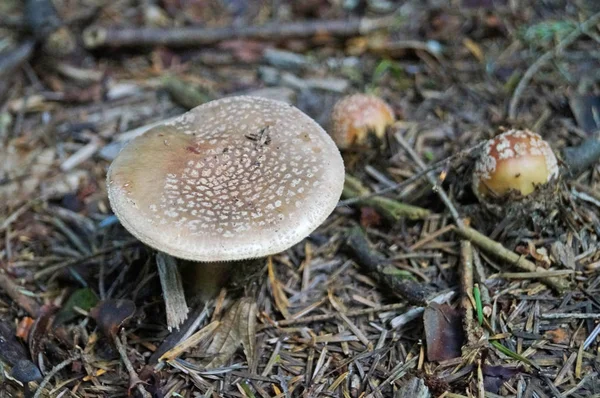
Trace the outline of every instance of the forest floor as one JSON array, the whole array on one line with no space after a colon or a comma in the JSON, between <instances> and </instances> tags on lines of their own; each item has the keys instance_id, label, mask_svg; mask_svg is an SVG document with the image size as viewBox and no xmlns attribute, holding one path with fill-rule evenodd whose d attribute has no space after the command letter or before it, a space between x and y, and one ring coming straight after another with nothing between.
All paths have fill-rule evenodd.
<instances>
[{"instance_id":1,"label":"forest floor","mask_svg":"<svg viewBox=\"0 0 600 398\"><path fill-rule=\"evenodd\" d=\"M0 1L0 376L0 397L222 397L600 397L600 172L593 159L524 201L512 197L496 211L480 203L471 190L472 163L484 141L510 128L526 128L543 135L560 158L594 144L600 125L600 9L594 0L426 0L285 1L213 0L113 1L97 0ZM189 296L190 310L184 329L169 331L154 251L130 236L111 213L105 183L108 166L136 129L178 115L208 100L239 94L260 95L292 103L328 130L332 106L341 96L357 92L375 93L391 105L398 121L388 129L384 145L343 152L348 180L343 200L386 189L377 196L342 202L322 226L301 243L262 262L258 270L232 269L232 279L223 288L205 285L201 301ZM199 27L193 36L181 30L188 25ZM141 35L141 27L153 28L152 34ZM262 35L248 27L263 26Z\"/></svg>"}]
</instances>

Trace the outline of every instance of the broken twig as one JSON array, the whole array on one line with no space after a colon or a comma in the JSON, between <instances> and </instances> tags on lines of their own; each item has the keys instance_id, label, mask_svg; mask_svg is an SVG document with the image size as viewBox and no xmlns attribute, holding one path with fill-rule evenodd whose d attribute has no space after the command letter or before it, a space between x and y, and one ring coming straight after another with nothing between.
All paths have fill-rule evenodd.
<instances>
[{"instance_id":1,"label":"broken twig","mask_svg":"<svg viewBox=\"0 0 600 398\"><path fill-rule=\"evenodd\" d=\"M84 42L87 48L92 49L102 47L126 47L155 46L159 45L180 47L213 44L224 40L241 39L257 39L269 41L311 37L320 34L328 34L332 36L343 37L363 35L373 31L390 27L395 20L395 16L374 19L366 18L353 18L345 20L321 20L281 23L277 22L256 26L215 28L188 27L164 29L160 28L117 28L91 27L85 30L83 34Z\"/></svg>"},{"instance_id":2,"label":"broken twig","mask_svg":"<svg viewBox=\"0 0 600 398\"><path fill-rule=\"evenodd\" d=\"M520 269L530 272L539 272L546 271L544 268L536 266L535 264L521 256L507 249L501 244L485 236L471 227L465 226L463 229L455 228L456 233L480 247L484 251L501 259L511 264ZM558 292L564 291L567 286L567 282L562 279L554 277L540 277L540 281Z\"/></svg>"},{"instance_id":3,"label":"broken twig","mask_svg":"<svg viewBox=\"0 0 600 398\"><path fill-rule=\"evenodd\" d=\"M356 227L349 232L346 243L349 249L355 257L357 263L368 271L376 274L382 283L386 285L395 293L403 297L413 304L426 305L428 299L432 292L429 288L411 280L403 280L394 275L386 273L383 269L391 262L379 254L371 249L365 235L360 228Z\"/></svg>"},{"instance_id":4,"label":"broken twig","mask_svg":"<svg viewBox=\"0 0 600 398\"><path fill-rule=\"evenodd\" d=\"M391 199L383 197L367 197L370 193L369 189L364 186L358 179L346 173L342 197L347 198L359 198L358 204L373 207L383 215L387 219L393 222L396 222L403 218L407 218L413 220L427 218L431 213L428 209L410 205Z\"/></svg>"},{"instance_id":5,"label":"broken twig","mask_svg":"<svg viewBox=\"0 0 600 398\"><path fill-rule=\"evenodd\" d=\"M544 65L574 42L585 32L600 22L600 13L596 13L583 23L576 29L568 35L554 48L544 54L531 65L522 77L514 91L513 95L510 102L509 111L509 119L515 119L517 115L517 108L521 97L526 88L533 77Z\"/></svg>"}]
</instances>

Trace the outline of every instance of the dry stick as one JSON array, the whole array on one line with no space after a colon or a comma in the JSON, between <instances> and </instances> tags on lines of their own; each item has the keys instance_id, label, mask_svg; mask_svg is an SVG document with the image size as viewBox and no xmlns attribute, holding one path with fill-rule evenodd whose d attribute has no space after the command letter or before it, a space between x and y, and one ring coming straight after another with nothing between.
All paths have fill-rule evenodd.
<instances>
[{"instance_id":1,"label":"dry stick","mask_svg":"<svg viewBox=\"0 0 600 398\"><path fill-rule=\"evenodd\" d=\"M338 317L338 312L331 312L333 313L312 316L294 319L286 319L267 324L263 324L260 328L260 330L273 327L286 327L296 325L330 320ZM390 304L377 307L357 310L353 310L346 312L346 315L350 317L366 315L382 312L393 311L406 308L407 304L405 302L401 303Z\"/></svg>"},{"instance_id":2,"label":"dry stick","mask_svg":"<svg viewBox=\"0 0 600 398\"><path fill-rule=\"evenodd\" d=\"M355 227L348 234L346 245L359 265L368 271L377 275L381 282L388 286L393 292L401 296L411 303L419 305L426 305L428 300L433 292L430 288L412 280L404 280L385 272L385 267L389 265L390 261L379 253L371 249L368 241L365 235L359 227Z\"/></svg>"},{"instance_id":3,"label":"dry stick","mask_svg":"<svg viewBox=\"0 0 600 398\"><path fill-rule=\"evenodd\" d=\"M130 240L120 243L116 243L114 246L104 249L98 251L89 255L78 257L56 264L48 266L42 270L34 274L34 279L39 279L44 276L51 274L61 269L81 264L82 263L94 259L103 255L111 253L118 250L123 250L136 245L140 245L140 240Z\"/></svg>"},{"instance_id":4,"label":"dry stick","mask_svg":"<svg viewBox=\"0 0 600 398\"><path fill-rule=\"evenodd\" d=\"M475 345L478 340L475 331L477 327L473 315L474 310L472 297L473 285L473 256L471 242L467 240L461 240L460 245L461 262L460 267L460 281L462 293L461 302L461 306L465 312L463 320L463 327L466 333L468 345Z\"/></svg>"},{"instance_id":5,"label":"dry stick","mask_svg":"<svg viewBox=\"0 0 600 398\"><path fill-rule=\"evenodd\" d=\"M27 40L21 44L15 49L0 57L0 76L6 77L14 70L27 60L33 52L36 43L32 40Z\"/></svg>"},{"instance_id":6,"label":"dry stick","mask_svg":"<svg viewBox=\"0 0 600 398\"><path fill-rule=\"evenodd\" d=\"M521 97L534 75L538 72L540 68L578 39L582 34L600 22L600 13L596 13L583 23L576 29L568 35L553 49L545 53L530 66L519 82L512 96L509 108L509 118L514 120L516 117L518 104Z\"/></svg>"},{"instance_id":7,"label":"dry stick","mask_svg":"<svg viewBox=\"0 0 600 398\"><path fill-rule=\"evenodd\" d=\"M3 291L12 299L16 302L18 306L35 318L38 316L40 308L39 304L31 298L25 295L21 291L21 287L9 276L3 273L0 273L0 290Z\"/></svg>"},{"instance_id":8,"label":"dry stick","mask_svg":"<svg viewBox=\"0 0 600 398\"><path fill-rule=\"evenodd\" d=\"M406 204L395 200L383 197L369 197L358 201L358 205L371 206L380 212L388 221L396 222L403 218L407 218L413 220L426 218L432 214L430 210L415 206ZM347 198L363 197L369 195L370 191L356 178L346 173L342 197Z\"/></svg>"},{"instance_id":9,"label":"dry stick","mask_svg":"<svg viewBox=\"0 0 600 398\"><path fill-rule=\"evenodd\" d=\"M401 182L374 192L354 198L343 200L338 203L337 207L341 207L357 203L364 200L391 192L400 190L420 179L430 172L433 172L442 168L447 165L452 163L459 159L461 159L477 150L487 142L483 141L478 144L470 148L464 150L454 155L448 157L430 165L407 179Z\"/></svg>"},{"instance_id":10,"label":"dry stick","mask_svg":"<svg viewBox=\"0 0 600 398\"><path fill-rule=\"evenodd\" d=\"M455 222L459 229L464 228L464 224L452 202L440 185L439 187L436 177L433 175L433 171L426 174L427 181L429 181L433 188L450 212ZM418 165L422 169L426 169L427 167L420 157L405 140L398 131L394 136L398 142L409 155Z\"/></svg>"},{"instance_id":11,"label":"dry stick","mask_svg":"<svg viewBox=\"0 0 600 398\"><path fill-rule=\"evenodd\" d=\"M44 379L43 379L33 397L34 398L39 398L43 391L43 389L58 372L75 361L81 359L81 354L77 353L76 355L63 361L51 369L51 371L47 373Z\"/></svg>"},{"instance_id":12,"label":"dry stick","mask_svg":"<svg viewBox=\"0 0 600 398\"><path fill-rule=\"evenodd\" d=\"M127 355L126 348L126 338L125 329L122 329L121 334L121 338L118 336L114 336L114 342L120 355L121 359L125 366L129 374L130 380L130 390L133 384L143 398L152 398L152 395L146 391L142 384L142 382L136 372Z\"/></svg>"},{"instance_id":13,"label":"dry stick","mask_svg":"<svg viewBox=\"0 0 600 398\"><path fill-rule=\"evenodd\" d=\"M90 49L101 47L133 47L162 45L167 46L193 46L213 44L221 41L235 39L259 39L269 41L278 41L296 38L305 38L323 34L340 37L363 35L376 30L392 27L397 17L393 15L386 17L373 19L367 18L352 18L345 20L319 20L281 23L277 22L256 26L231 27L219 28L186 27L176 28L142 28L92 27L83 31L83 38L85 46Z\"/></svg>"},{"instance_id":14,"label":"dry stick","mask_svg":"<svg viewBox=\"0 0 600 398\"><path fill-rule=\"evenodd\" d=\"M489 238L472 228L466 226L463 228L454 228L456 233L480 247L484 251L499 258L500 259L512 264L518 268L530 272L538 272L547 271L543 268L537 266L523 257L507 249L499 243ZM539 280L559 293L567 288L567 284L563 279L552 277L543 277Z\"/></svg>"}]
</instances>

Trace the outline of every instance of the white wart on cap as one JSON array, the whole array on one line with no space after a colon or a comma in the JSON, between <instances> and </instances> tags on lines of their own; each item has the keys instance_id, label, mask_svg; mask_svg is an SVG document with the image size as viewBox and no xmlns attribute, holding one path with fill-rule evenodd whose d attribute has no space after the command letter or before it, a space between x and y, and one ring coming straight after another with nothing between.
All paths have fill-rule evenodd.
<instances>
[{"instance_id":1,"label":"white wart on cap","mask_svg":"<svg viewBox=\"0 0 600 398\"><path fill-rule=\"evenodd\" d=\"M197 261L229 261L260 257L283 251L300 241L320 225L334 209L342 192L344 179L344 164L338 149L324 130L314 121L295 107L282 102L256 97L239 96L212 101L191 110L177 119L154 128L129 143L112 163L107 176L108 193L111 206L125 228L144 243L175 257Z\"/></svg>"},{"instance_id":2,"label":"white wart on cap","mask_svg":"<svg viewBox=\"0 0 600 398\"><path fill-rule=\"evenodd\" d=\"M524 196L528 195L534 191L536 186L544 184L557 177L559 173L557 160L549 144L539 135L528 130L510 130L488 141L484 147L481 155L476 163L473 178L473 189L478 197L502 197L512 190Z\"/></svg>"}]
</instances>

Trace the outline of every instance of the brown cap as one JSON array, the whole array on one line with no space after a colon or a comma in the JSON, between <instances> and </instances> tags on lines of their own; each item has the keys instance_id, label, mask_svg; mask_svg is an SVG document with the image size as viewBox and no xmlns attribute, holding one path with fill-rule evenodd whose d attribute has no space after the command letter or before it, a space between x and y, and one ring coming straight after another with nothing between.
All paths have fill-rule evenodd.
<instances>
[{"instance_id":1,"label":"brown cap","mask_svg":"<svg viewBox=\"0 0 600 398\"><path fill-rule=\"evenodd\" d=\"M354 144L361 145L366 143L369 132L373 132L377 137L382 138L388 125L392 124L395 120L394 112L390 106L384 101L378 97L372 95L362 94L355 94L344 97L335 104L332 112L331 123L331 134L333 139L340 149L344 149L348 148Z\"/></svg>"},{"instance_id":2,"label":"brown cap","mask_svg":"<svg viewBox=\"0 0 600 398\"><path fill-rule=\"evenodd\" d=\"M293 106L277 101L257 97L239 96L212 101L191 110L177 119L156 127L130 142L113 162L108 172L107 181L110 204L125 228L144 243L172 256L197 261L228 261L260 257L281 252L303 239L321 224L335 208L342 191L344 179L344 166L340 153L331 139L317 123Z\"/></svg>"},{"instance_id":3,"label":"brown cap","mask_svg":"<svg viewBox=\"0 0 600 398\"><path fill-rule=\"evenodd\" d=\"M476 164L473 179L473 187L476 194L491 197L500 197L513 190L524 196L533 192L536 185L544 184L557 177L559 172L557 160L549 144L539 135L528 130L510 130L488 141L484 147L481 155Z\"/></svg>"}]
</instances>

